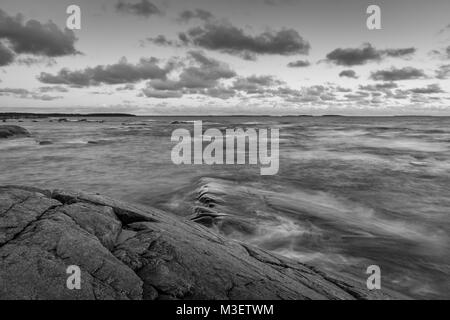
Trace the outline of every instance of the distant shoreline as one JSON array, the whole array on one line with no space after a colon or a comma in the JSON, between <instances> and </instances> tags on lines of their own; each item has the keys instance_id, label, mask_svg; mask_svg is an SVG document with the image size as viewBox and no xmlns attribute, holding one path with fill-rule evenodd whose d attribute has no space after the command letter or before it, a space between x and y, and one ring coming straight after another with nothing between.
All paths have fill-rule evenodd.
<instances>
[{"instance_id":1,"label":"distant shoreline","mask_svg":"<svg viewBox=\"0 0 450 320\"><path fill-rule=\"evenodd\" d=\"M84 114L80 113L38 113L0 112L0 120L15 119L29 119L52 118L90 117L149 117L172 118L180 117L187 118L200 118L223 117L257 117L280 118L296 117L317 118L330 118L334 117L351 118L403 118L414 117L418 118L423 117L446 118L450 116L428 115L373 115L369 116L351 115L338 115L334 114L326 115L307 115L303 114L299 115L246 115L139 115L123 113L88 113Z\"/></svg>"},{"instance_id":2,"label":"distant shoreline","mask_svg":"<svg viewBox=\"0 0 450 320\"><path fill-rule=\"evenodd\" d=\"M0 113L0 119L18 119L31 118L33 119L38 118L42 118L59 117L57 118L66 117L122 117L135 117L137 116L132 114L114 113L97 113L81 114L73 113L75 114L67 113L11 113Z\"/></svg>"}]
</instances>

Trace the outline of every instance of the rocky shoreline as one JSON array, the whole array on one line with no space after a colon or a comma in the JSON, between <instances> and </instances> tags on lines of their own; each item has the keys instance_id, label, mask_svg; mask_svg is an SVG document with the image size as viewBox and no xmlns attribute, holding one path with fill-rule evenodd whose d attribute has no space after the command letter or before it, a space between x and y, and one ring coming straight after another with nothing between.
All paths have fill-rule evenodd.
<instances>
[{"instance_id":1,"label":"rocky shoreline","mask_svg":"<svg viewBox=\"0 0 450 320\"><path fill-rule=\"evenodd\" d=\"M0 299L87 299L91 300L114 299L299 299L389 299L400 297L384 290L369 291L362 282L349 277L327 273L307 265L272 254L248 245L227 239L199 224L150 207L145 207L129 204L96 194L55 190L51 191L27 187L3 186L0 190L0 284ZM71 264L81 268L81 290L70 290L66 288L67 275L66 270Z\"/></svg>"},{"instance_id":2,"label":"rocky shoreline","mask_svg":"<svg viewBox=\"0 0 450 320\"><path fill-rule=\"evenodd\" d=\"M0 125L0 139L12 138L17 137L26 137L30 136L30 133L25 129L19 126L11 125Z\"/></svg>"}]
</instances>

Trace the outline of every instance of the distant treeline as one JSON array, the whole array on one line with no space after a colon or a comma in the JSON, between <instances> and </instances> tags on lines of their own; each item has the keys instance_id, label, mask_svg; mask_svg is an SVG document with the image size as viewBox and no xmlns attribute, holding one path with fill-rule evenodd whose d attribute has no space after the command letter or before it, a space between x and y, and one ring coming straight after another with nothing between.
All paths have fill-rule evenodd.
<instances>
[{"instance_id":1,"label":"distant treeline","mask_svg":"<svg viewBox=\"0 0 450 320\"><path fill-rule=\"evenodd\" d=\"M39 118L48 118L52 117L59 118L66 117L64 118L71 117L132 117L136 116L131 114L117 113L101 113L79 114L55 113L0 113L0 119L17 119L32 118L32 119Z\"/></svg>"}]
</instances>

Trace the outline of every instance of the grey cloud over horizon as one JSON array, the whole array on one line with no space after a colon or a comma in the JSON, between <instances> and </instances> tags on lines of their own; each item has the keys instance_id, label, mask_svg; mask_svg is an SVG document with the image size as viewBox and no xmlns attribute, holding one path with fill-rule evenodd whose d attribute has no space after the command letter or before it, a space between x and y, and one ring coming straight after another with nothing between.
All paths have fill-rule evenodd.
<instances>
[{"instance_id":1,"label":"grey cloud over horizon","mask_svg":"<svg viewBox=\"0 0 450 320\"><path fill-rule=\"evenodd\" d=\"M256 35L252 35L226 21L215 21L213 22L208 22L201 26L193 27L186 31L179 34L179 39L186 45L190 44L205 49L214 50L238 56L247 60L255 60L258 55L283 55L287 56L291 55L300 54L305 55L309 53L310 47L309 42L302 38L296 30L284 28L277 31L266 31Z\"/></svg>"},{"instance_id":2,"label":"grey cloud over horizon","mask_svg":"<svg viewBox=\"0 0 450 320\"><path fill-rule=\"evenodd\" d=\"M123 13L148 18L153 15L160 15L163 13L156 5L151 2L147 0L142 0L136 3L132 3L124 2L123 0L119 0L115 7L117 11Z\"/></svg>"},{"instance_id":3,"label":"grey cloud over horizon","mask_svg":"<svg viewBox=\"0 0 450 320\"><path fill-rule=\"evenodd\" d=\"M445 79L450 78L450 64L446 64L448 65L441 65L437 71L436 69L436 76L437 78L442 80Z\"/></svg>"},{"instance_id":4,"label":"grey cloud over horizon","mask_svg":"<svg viewBox=\"0 0 450 320\"><path fill-rule=\"evenodd\" d=\"M174 67L169 64L162 69L158 64L158 60L154 58L141 58L137 64L132 64L127 61L126 58L122 58L118 63L109 65L100 65L93 68L89 67L82 70L72 71L66 68L62 69L55 75L49 73L43 72L38 76L38 80L47 84L62 84L81 87L95 86L102 84L120 84L133 83L144 80L155 79L165 79L168 72Z\"/></svg>"},{"instance_id":5,"label":"grey cloud over horizon","mask_svg":"<svg viewBox=\"0 0 450 320\"><path fill-rule=\"evenodd\" d=\"M191 20L198 19L202 21L209 21L213 19L214 19L214 15L210 12L202 9L196 9L194 10L185 10L180 13L178 18L177 19L179 22L186 23L190 22Z\"/></svg>"},{"instance_id":6,"label":"grey cloud over horizon","mask_svg":"<svg viewBox=\"0 0 450 320\"><path fill-rule=\"evenodd\" d=\"M430 84L430 85L420 88L414 88L409 90L410 92L420 94L433 94L442 93L446 91L442 90L439 84Z\"/></svg>"},{"instance_id":7,"label":"grey cloud over horizon","mask_svg":"<svg viewBox=\"0 0 450 320\"><path fill-rule=\"evenodd\" d=\"M391 67L391 69L383 70L376 71L371 74L370 78L377 81L399 81L403 80L422 79L427 78L427 77L423 70L412 67L408 67L400 68Z\"/></svg>"},{"instance_id":8,"label":"grey cloud over horizon","mask_svg":"<svg viewBox=\"0 0 450 320\"><path fill-rule=\"evenodd\" d=\"M284 82L277 79L274 76L268 75L259 76L253 75L248 77L240 77L235 80L231 88L237 91L244 91L248 94L264 93L266 89L279 85L284 84Z\"/></svg>"},{"instance_id":9,"label":"grey cloud over horizon","mask_svg":"<svg viewBox=\"0 0 450 320\"><path fill-rule=\"evenodd\" d=\"M349 66L363 65L370 62L377 62L381 61L384 57L393 57L398 58L403 57L410 56L416 52L416 48L405 48L393 49L379 50L374 47L369 43L364 43L361 47L357 48L338 48L327 54L325 61L336 64L336 65Z\"/></svg>"},{"instance_id":10,"label":"grey cloud over horizon","mask_svg":"<svg viewBox=\"0 0 450 320\"><path fill-rule=\"evenodd\" d=\"M339 77L345 77L355 79L359 78L358 77L355 71L353 70L344 70L339 73Z\"/></svg>"},{"instance_id":11,"label":"grey cloud over horizon","mask_svg":"<svg viewBox=\"0 0 450 320\"><path fill-rule=\"evenodd\" d=\"M416 52L418 50L415 48L412 47L408 48L390 49L383 50L379 51L383 54L384 54L389 57L401 57L410 56Z\"/></svg>"},{"instance_id":12,"label":"grey cloud over horizon","mask_svg":"<svg viewBox=\"0 0 450 320\"><path fill-rule=\"evenodd\" d=\"M392 82L387 82L383 83L379 83L372 85L361 85L358 87L362 90L371 91L380 91L398 88L398 86L396 83Z\"/></svg>"},{"instance_id":13,"label":"grey cloud over horizon","mask_svg":"<svg viewBox=\"0 0 450 320\"><path fill-rule=\"evenodd\" d=\"M309 61L305 60L298 60L290 62L287 65L287 67L292 68L301 68L310 66L312 64Z\"/></svg>"},{"instance_id":14,"label":"grey cloud over horizon","mask_svg":"<svg viewBox=\"0 0 450 320\"><path fill-rule=\"evenodd\" d=\"M232 78L237 75L235 71L230 68L227 64L212 58L208 57L201 51L190 51L186 60L187 66L183 67L179 75L177 80L165 79L157 79L149 81L146 88L141 92L148 97L180 97L185 94L192 94L205 92L201 90L207 90L220 86L219 80Z\"/></svg>"}]
</instances>

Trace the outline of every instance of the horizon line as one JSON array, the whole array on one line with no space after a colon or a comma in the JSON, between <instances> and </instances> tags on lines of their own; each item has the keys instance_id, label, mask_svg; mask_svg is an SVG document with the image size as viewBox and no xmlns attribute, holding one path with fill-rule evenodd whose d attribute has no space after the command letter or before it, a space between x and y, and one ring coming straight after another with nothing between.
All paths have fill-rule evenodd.
<instances>
[{"instance_id":1,"label":"horizon line","mask_svg":"<svg viewBox=\"0 0 450 320\"><path fill-rule=\"evenodd\" d=\"M69 117L90 116L114 116L118 117L122 116L139 117L450 117L450 115L413 114L383 115L357 115L335 114L324 114L320 115L302 114L289 114L281 115L259 114L215 114L206 115L196 114L185 114L163 115L145 115L117 112L103 112L81 113L51 112L0 112L0 116L46 116L65 116Z\"/></svg>"}]
</instances>

